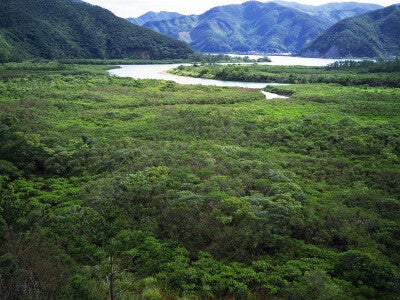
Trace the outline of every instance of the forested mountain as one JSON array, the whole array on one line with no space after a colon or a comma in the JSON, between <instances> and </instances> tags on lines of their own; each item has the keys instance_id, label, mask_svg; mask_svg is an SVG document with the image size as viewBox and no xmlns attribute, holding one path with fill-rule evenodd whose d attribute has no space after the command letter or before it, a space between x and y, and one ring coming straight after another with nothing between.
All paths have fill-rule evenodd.
<instances>
[{"instance_id":1,"label":"forested mountain","mask_svg":"<svg viewBox=\"0 0 400 300\"><path fill-rule=\"evenodd\" d=\"M168 20L178 18L183 16L184 15L174 12L168 12L164 11L158 12L153 12L151 11L137 18L127 18L128 21L137 25L142 25L146 23L147 22L155 21Z\"/></svg>"},{"instance_id":2,"label":"forested mountain","mask_svg":"<svg viewBox=\"0 0 400 300\"><path fill-rule=\"evenodd\" d=\"M296 52L330 26L336 22L346 17L352 16L379 8L379 5L352 3L317 6L302 5L291 2L282 2L278 4L273 2L263 3L255 1L251 1L238 5L228 5L213 8L201 15L184 16L174 19L148 22L143 25L154 30L184 41L188 43L196 50L204 52L246 52L250 51L265 52Z\"/></svg>"},{"instance_id":3,"label":"forested mountain","mask_svg":"<svg viewBox=\"0 0 400 300\"><path fill-rule=\"evenodd\" d=\"M1 0L0 5L0 61L40 57L48 59L61 58L146 58L155 59L184 57L193 52L186 44L171 38L133 24L114 15L108 10L79 1L73 0L32 0L28 1L20 0Z\"/></svg>"},{"instance_id":4,"label":"forested mountain","mask_svg":"<svg viewBox=\"0 0 400 300\"><path fill-rule=\"evenodd\" d=\"M300 48L308 41L316 37L327 25L317 19L299 11L273 3L264 3L252 1L237 5L228 5L213 8L201 15L186 16L177 19L146 23L145 26L173 37L179 38L188 42L194 49L204 52L245 52L249 51L272 52L281 52L294 51Z\"/></svg>"},{"instance_id":5,"label":"forested mountain","mask_svg":"<svg viewBox=\"0 0 400 300\"><path fill-rule=\"evenodd\" d=\"M327 30L314 41L305 47L302 52L304 56L339 57L349 56L356 57L383 57L395 55L400 55L400 8L397 4L389 7L344 20L334 25Z\"/></svg>"},{"instance_id":6,"label":"forested mountain","mask_svg":"<svg viewBox=\"0 0 400 300\"><path fill-rule=\"evenodd\" d=\"M300 3L278 0L274 0L274 2L283 6L290 7L302 11L311 15L316 16L324 20L333 24L345 18L352 17L375 10L383 8L382 6L376 4L366 3L350 2L334 3L330 3L318 6L299 4Z\"/></svg>"}]
</instances>

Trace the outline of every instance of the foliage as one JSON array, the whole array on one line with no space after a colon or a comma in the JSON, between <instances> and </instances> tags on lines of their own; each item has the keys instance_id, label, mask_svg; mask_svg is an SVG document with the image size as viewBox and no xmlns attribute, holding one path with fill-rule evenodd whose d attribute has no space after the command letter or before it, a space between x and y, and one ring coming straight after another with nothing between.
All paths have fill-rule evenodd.
<instances>
[{"instance_id":1,"label":"foliage","mask_svg":"<svg viewBox=\"0 0 400 300\"><path fill-rule=\"evenodd\" d=\"M356 85L375 86L400 87L400 76L399 59L391 61L380 61L376 62L368 61L363 61L359 62L353 61L336 62L326 67L290 66L250 65L236 65L198 66L181 66L175 69L170 70L169 72L177 75L236 81L275 83L336 83L342 85Z\"/></svg>"},{"instance_id":2,"label":"foliage","mask_svg":"<svg viewBox=\"0 0 400 300\"><path fill-rule=\"evenodd\" d=\"M313 41L304 47L301 51L302 55L308 56L327 57L387 57L400 55L400 8L397 4L388 7L343 20L335 24L320 35Z\"/></svg>"},{"instance_id":3,"label":"foliage","mask_svg":"<svg viewBox=\"0 0 400 300\"><path fill-rule=\"evenodd\" d=\"M355 79L352 86L326 83L287 85L274 87L291 98L266 100L258 90L207 86L183 86L172 82L113 77L104 73L107 66L63 64L59 62L2 63L0 72L0 298L105 299L113 289L116 299L214 298L263 299L267 298L326 299L394 299L399 295L400 231L399 208L400 156L400 92L397 88L353 84L365 76L361 67L341 67L337 70L293 67L282 68L277 74L283 78L309 76L326 76L327 83L337 72ZM256 74L261 66L250 66L246 71ZM214 70L214 66L203 66L194 70Z\"/></svg>"},{"instance_id":4,"label":"foliage","mask_svg":"<svg viewBox=\"0 0 400 300\"><path fill-rule=\"evenodd\" d=\"M345 69L355 71L358 73L389 73L400 72L400 58L397 58L393 60L383 60L373 61L369 60L355 61L353 60L337 61L331 64L326 67L328 70L333 69Z\"/></svg>"},{"instance_id":5,"label":"foliage","mask_svg":"<svg viewBox=\"0 0 400 300\"><path fill-rule=\"evenodd\" d=\"M12 61L33 58L55 59L59 58L122 59L167 59L186 58L194 52L186 44L138 26L115 16L110 12L97 6L93 6L82 1L62 0L45 1L41 0L33 0L28 2L20 0L8 0L0 2L0 61Z\"/></svg>"}]
</instances>

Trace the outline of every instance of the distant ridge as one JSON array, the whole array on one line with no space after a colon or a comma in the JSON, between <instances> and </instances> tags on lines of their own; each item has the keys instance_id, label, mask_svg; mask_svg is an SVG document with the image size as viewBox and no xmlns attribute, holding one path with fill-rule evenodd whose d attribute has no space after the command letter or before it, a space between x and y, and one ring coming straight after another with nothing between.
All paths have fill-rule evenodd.
<instances>
[{"instance_id":1,"label":"distant ridge","mask_svg":"<svg viewBox=\"0 0 400 300\"><path fill-rule=\"evenodd\" d=\"M301 48L307 42L314 38L329 25L324 24L317 19L299 11L273 3L265 3L250 1L239 5L228 5L213 8L201 15L186 16L170 20L148 22L143 25L154 30L185 41L197 51L222 53L227 52L247 52L251 51L266 52L283 52L294 51Z\"/></svg>"},{"instance_id":2,"label":"distant ridge","mask_svg":"<svg viewBox=\"0 0 400 300\"><path fill-rule=\"evenodd\" d=\"M351 2L330 4L319 6L313 6L277 0L278 1L264 2L251 1L238 5L228 5L215 7L200 15L193 15L164 20L149 20L144 26L159 32L184 41L193 47L196 51L221 53L232 52L242 53L257 52L272 53L297 52L321 33L335 23L344 18L361 14L382 7L378 5ZM157 14L153 17L160 18ZM148 12L147 17L152 16Z\"/></svg>"},{"instance_id":3,"label":"distant ridge","mask_svg":"<svg viewBox=\"0 0 400 300\"><path fill-rule=\"evenodd\" d=\"M165 20L169 20L177 18L184 16L184 15L174 12L168 12L164 11L158 12L153 12L151 11L137 18L127 18L127 20L134 24L142 26L143 25L148 22Z\"/></svg>"},{"instance_id":4,"label":"distant ridge","mask_svg":"<svg viewBox=\"0 0 400 300\"><path fill-rule=\"evenodd\" d=\"M306 46L302 51L302 56L327 57L375 57L400 56L400 8L397 4L392 6L361 15L356 17L345 19L334 25L323 33L317 39Z\"/></svg>"},{"instance_id":5,"label":"distant ridge","mask_svg":"<svg viewBox=\"0 0 400 300\"><path fill-rule=\"evenodd\" d=\"M44 58L48 59L63 58L144 58L148 59L181 58L186 57L194 51L184 43L136 25L114 15L108 10L76 0L1 0L0 5L0 61L18 60L32 58Z\"/></svg>"},{"instance_id":6,"label":"distant ridge","mask_svg":"<svg viewBox=\"0 0 400 300\"><path fill-rule=\"evenodd\" d=\"M383 8L383 6L376 4L367 3L351 2L334 2L321 5L317 6L300 4L295 2L286 1L280 0L274 0L270 2L274 2L283 6L290 7L314 16L316 16L322 20L329 22L333 24L345 18L352 17L375 10Z\"/></svg>"}]
</instances>

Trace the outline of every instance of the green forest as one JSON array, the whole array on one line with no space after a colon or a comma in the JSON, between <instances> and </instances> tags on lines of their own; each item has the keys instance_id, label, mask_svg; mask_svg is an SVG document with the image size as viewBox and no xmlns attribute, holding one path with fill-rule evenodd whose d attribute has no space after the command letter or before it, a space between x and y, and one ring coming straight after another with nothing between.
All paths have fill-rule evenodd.
<instances>
[{"instance_id":1,"label":"green forest","mask_svg":"<svg viewBox=\"0 0 400 300\"><path fill-rule=\"evenodd\" d=\"M400 4L393 5L354 17L344 19L335 24L322 33L315 39L309 43L300 51L302 55L316 57L387 57L400 55Z\"/></svg>"},{"instance_id":2,"label":"green forest","mask_svg":"<svg viewBox=\"0 0 400 300\"><path fill-rule=\"evenodd\" d=\"M1 0L0 5L0 62L22 61L28 59L154 59L183 59L195 53L187 44L145 28L133 24L128 21L118 17L109 11L98 6L94 6L79 0Z\"/></svg>"},{"instance_id":3,"label":"green forest","mask_svg":"<svg viewBox=\"0 0 400 300\"><path fill-rule=\"evenodd\" d=\"M290 96L286 99L266 99L259 90L250 89L177 84L171 81L134 79L109 76L105 65L77 65L51 61L43 62L2 63L0 70L0 299L398 299L400 292L400 100L398 60L391 63L337 64L325 68L245 66L213 66L191 67L190 72L197 72L206 77L229 79L246 76L253 81L258 75L265 79L298 84L270 86L267 90ZM190 71L182 66L178 72ZM234 78L221 76L225 72Z\"/></svg>"},{"instance_id":4,"label":"green forest","mask_svg":"<svg viewBox=\"0 0 400 300\"><path fill-rule=\"evenodd\" d=\"M182 66L168 71L172 74L184 76L233 81L258 82L304 84L315 83L338 84L346 86L357 85L361 85L383 87L400 87L400 59L397 58L392 61L353 61L349 60L341 61L337 61L325 67L295 66L286 66L258 65L256 61L253 65L227 64L216 65L212 63L207 64L204 59L202 65Z\"/></svg>"}]
</instances>

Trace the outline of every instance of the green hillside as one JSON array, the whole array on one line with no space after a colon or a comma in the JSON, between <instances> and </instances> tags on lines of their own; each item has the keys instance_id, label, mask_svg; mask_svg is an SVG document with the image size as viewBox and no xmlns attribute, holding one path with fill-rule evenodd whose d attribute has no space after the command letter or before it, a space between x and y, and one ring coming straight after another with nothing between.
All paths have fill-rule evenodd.
<instances>
[{"instance_id":1,"label":"green hillside","mask_svg":"<svg viewBox=\"0 0 400 300\"><path fill-rule=\"evenodd\" d=\"M152 59L175 58L184 58L194 51L185 44L147 29L137 26L121 18L117 17L107 10L80 1L64 0L32 0L28 1L18 0L2 0L0 4L0 61L33 58L43 58L47 59L62 58L148 58Z\"/></svg>"},{"instance_id":2,"label":"green hillside","mask_svg":"<svg viewBox=\"0 0 400 300\"><path fill-rule=\"evenodd\" d=\"M355 16L372 11L383 8L383 6L375 4L368 3L350 2L337 2L329 3L317 6L311 5L302 4L290 1L274 0L274 2L283 6L290 7L306 13L313 16L316 16L321 19L332 24L332 25L346 18Z\"/></svg>"},{"instance_id":3,"label":"green hillside","mask_svg":"<svg viewBox=\"0 0 400 300\"><path fill-rule=\"evenodd\" d=\"M393 5L389 7L351 18L346 19L332 26L302 50L302 54L305 56L330 57L344 57L348 56L355 57L379 57L396 56L400 55L400 6Z\"/></svg>"},{"instance_id":4,"label":"green hillside","mask_svg":"<svg viewBox=\"0 0 400 300\"><path fill-rule=\"evenodd\" d=\"M263 3L255 1L251 1L238 5L228 5L213 8L201 15L185 16L177 19L146 23L145 26L173 37L187 41L195 50L203 52L216 52L220 53L256 51L261 52L286 52L300 49L330 25L323 22L314 17L300 11L273 3Z\"/></svg>"},{"instance_id":5,"label":"green hillside","mask_svg":"<svg viewBox=\"0 0 400 300\"><path fill-rule=\"evenodd\" d=\"M171 19L148 21L144 26L159 32L189 43L195 50L203 52L216 52L220 53L233 52L247 52L251 51L276 53L285 52L297 52L307 43L315 38L326 29L343 18L358 15L381 7L377 5L357 3L348 3L316 6L302 5L291 2L266 3L255 1L249 1L239 5L226 5L213 8L203 14L186 16Z\"/></svg>"}]
</instances>

